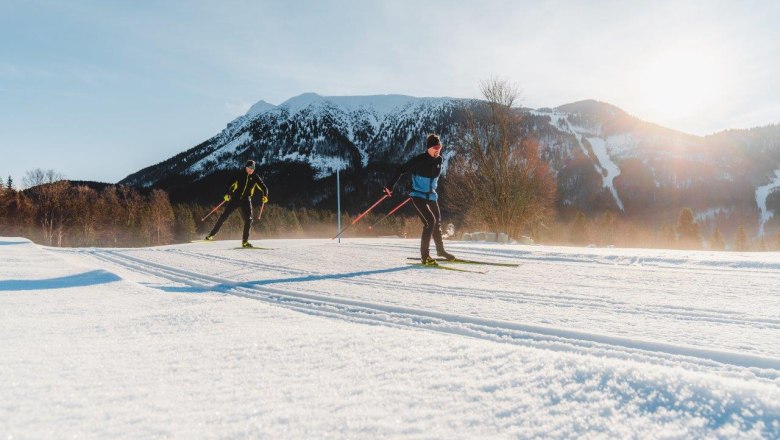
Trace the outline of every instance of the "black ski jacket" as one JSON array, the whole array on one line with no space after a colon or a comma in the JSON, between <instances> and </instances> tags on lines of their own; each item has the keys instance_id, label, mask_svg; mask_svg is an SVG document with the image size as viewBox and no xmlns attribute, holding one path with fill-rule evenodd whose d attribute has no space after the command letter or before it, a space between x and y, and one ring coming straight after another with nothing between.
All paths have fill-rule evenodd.
<instances>
[{"instance_id":1,"label":"black ski jacket","mask_svg":"<svg viewBox=\"0 0 780 440\"><path fill-rule=\"evenodd\" d=\"M267 187L257 173L249 174L243 169L237 172L235 178L229 186L226 194L231 196L231 200L242 200L253 197L256 189L261 189L263 196L268 197L268 189Z\"/></svg>"}]
</instances>

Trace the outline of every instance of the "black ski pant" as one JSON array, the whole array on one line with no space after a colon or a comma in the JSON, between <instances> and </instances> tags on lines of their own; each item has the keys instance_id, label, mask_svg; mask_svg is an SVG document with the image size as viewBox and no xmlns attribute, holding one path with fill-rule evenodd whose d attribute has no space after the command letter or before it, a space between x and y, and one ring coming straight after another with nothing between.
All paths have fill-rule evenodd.
<instances>
[{"instance_id":1,"label":"black ski pant","mask_svg":"<svg viewBox=\"0 0 780 440\"><path fill-rule=\"evenodd\" d=\"M242 242L248 242L249 235L252 219L252 208L251 199L247 198L245 199L232 199L227 205L224 211L217 221L210 234L209 235L215 236L229 215L239 207L241 210L241 214L244 224Z\"/></svg>"},{"instance_id":2,"label":"black ski pant","mask_svg":"<svg viewBox=\"0 0 780 440\"><path fill-rule=\"evenodd\" d=\"M423 228L420 249L422 259L429 257L430 239L433 237L437 252L437 254L444 254L444 249L441 228L441 218L440 209L437 201L420 198L412 196L411 200L417 212L423 223Z\"/></svg>"}]
</instances>

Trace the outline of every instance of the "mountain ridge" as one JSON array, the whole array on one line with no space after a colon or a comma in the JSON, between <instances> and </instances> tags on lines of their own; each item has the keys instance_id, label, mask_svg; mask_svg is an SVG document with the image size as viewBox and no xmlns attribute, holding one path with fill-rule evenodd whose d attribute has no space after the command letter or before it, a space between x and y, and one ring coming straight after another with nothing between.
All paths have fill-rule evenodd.
<instances>
[{"instance_id":1,"label":"mountain ridge","mask_svg":"<svg viewBox=\"0 0 780 440\"><path fill-rule=\"evenodd\" d=\"M647 216L669 218L684 205L698 212L727 212L712 222L730 224L749 221L759 227L759 217L771 223L777 204L774 188L761 190L767 199L758 200L758 191L780 167L780 128L776 126L726 130L705 136L692 135L642 120L613 105L595 100L582 100L553 108L531 109L517 108L524 116L521 123L525 135L538 141L542 158L547 161L558 182L560 212L579 210L591 214L612 210L638 219ZM358 203L371 198L359 188L379 187L393 168L412 155L422 151L425 134L439 132L445 144L454 142L465 123L465 107L475 100L459 98L423 98L404 95L324 96L312 92L292 97L277 106L260 100L245 113L227 124L223 131L184 152L125 177L120 183L144 187L159 187L173 192L173 197L182 200L200 199L181 187L202 185L205 198L216 196L217 175L239 167L248 158L256 159L267 179L276 186L292 184L296 192L281 191L282 200L294 206L328 206L336 195L330 187L335 171L343 171L346 196Z\"/></svg>"}]
</instances>

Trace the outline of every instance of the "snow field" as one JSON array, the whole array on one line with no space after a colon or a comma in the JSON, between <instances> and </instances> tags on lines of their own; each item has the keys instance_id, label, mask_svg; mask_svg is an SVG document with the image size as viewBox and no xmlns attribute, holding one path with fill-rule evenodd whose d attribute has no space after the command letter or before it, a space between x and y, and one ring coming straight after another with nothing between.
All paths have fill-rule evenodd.
<instances>
[{"instance_id":1,"label":"snow field","mask_svg":"<svg viewBox=\"0 0 780 440\"><path fill-rule=\"evenodd\" d=\"M778 345L778 257L774 255L686 253L667 251L556 248L448 243L449 250L465 258L520 261L520 268L489 268L489 274L479 275L413 268L405 259L416 254L416 240L292 240L255 242L275 250L242 252L229 242L136 249L44 249L21 239L0 239L0 378L0 431L7 437L151 437L246 438L357 437L468 438L478 437L597 438L770 438L780 436L780 375Z\"/></svg>"}]
</instances>

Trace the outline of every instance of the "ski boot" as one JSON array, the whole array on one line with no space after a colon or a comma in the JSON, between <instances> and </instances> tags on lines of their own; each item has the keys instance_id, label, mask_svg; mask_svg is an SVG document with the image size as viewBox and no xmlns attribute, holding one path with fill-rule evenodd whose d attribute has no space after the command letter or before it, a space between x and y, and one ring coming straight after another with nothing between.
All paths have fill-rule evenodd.
<instances>
[{"instance_id":1,"label":"ski boot","mask_svg":"<svg viewBox=\"0 0 780 440\"><path fill-rule=\"evenodd\" d=\"M438 266L438 263L434 259L429 256L427 256L421 258L421 264L424 266Z\"/></svg>"},{"instance_id":2,"label":"ski boot","mask_svg":"<svg viewBox=\"0 0 780 440\"><path fill-rule=\"evenodd\" d=\"M253 245L251 243L247 242L243 242L242 245L243 248L253 248Z\"/></svg>"},{"instance_id":3,"label":"ski boot","mask_svg":"<svg viewBox=\"0 0 780 440\"><path fill-rule=\"evenodd\" d=\"M212 235L207 235L204 240L208 241L212 241L214 240L214 236Z\"/></svg>"},{"instance_id":4,"label":"ski boot","mask_svg":"<svg viewBox=\"0 0 780 440\"><path fill-rule=\"evenodd\" d=\"M438 252L437 250L437 254L438 256L443 258L448 261L453 261L457 259L455 256L445 251L442 251Z\"/></svg>"}]
</instances>

